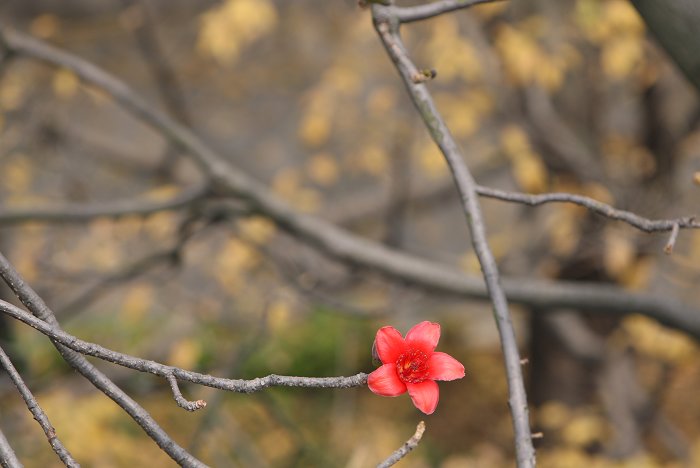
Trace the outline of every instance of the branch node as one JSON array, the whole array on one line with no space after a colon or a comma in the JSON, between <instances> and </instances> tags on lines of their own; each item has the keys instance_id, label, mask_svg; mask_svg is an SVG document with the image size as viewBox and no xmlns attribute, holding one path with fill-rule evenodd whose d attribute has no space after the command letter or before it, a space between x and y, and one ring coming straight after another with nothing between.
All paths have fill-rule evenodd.
<instances>
[{"instance_id":1,"label":"branch node","mask_svg":"<svg viewBox=\"0 0 700 468\"><path fill-rule=\"evenodd\" d=\"M430 69L421 69L412 75L411 81L416 84L423 83L430 80L434 79L437 75L437 71L432 68Z\"/></svg>"}]
</instances>

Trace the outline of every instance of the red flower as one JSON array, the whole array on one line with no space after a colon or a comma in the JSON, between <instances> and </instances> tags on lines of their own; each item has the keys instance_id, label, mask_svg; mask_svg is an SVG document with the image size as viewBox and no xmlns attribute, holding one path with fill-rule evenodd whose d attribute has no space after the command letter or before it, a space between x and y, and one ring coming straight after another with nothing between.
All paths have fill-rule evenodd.
<instances>
[{"instance_id":1,"label":"red flower","mask_svg":"<svg viewBox=\"0 0 700 468\"><path fill-rule=\"evenodd\" d=\"M396 329L390 326L382 327L377 333L374 346L382 365L368 376L368 386L374 394L393 397L408 392L415 406L426 414L431 414L435 411L439 398L439 389L435 380L452 380L463 378L465 374L464 365L446 353L434 351L438 343L440 335L440 324L424 321L414 326L406 335L405 340Z\"/></svg>"}]
</instances>

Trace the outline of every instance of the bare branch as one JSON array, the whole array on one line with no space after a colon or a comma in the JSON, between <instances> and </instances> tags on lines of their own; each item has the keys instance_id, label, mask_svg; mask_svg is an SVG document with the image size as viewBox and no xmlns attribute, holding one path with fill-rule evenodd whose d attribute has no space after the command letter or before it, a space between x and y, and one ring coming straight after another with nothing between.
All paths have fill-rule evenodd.
<instances>
[{"instance_id":1,"label":"bare branch","mask_svg":"<svg viewBox=\"0 0 700 468\"><path fill-rule=\"evenodd\" d=\"M19 460L9 442L2 431L0 429L0 465L4 468L23 468L23 464Z\"/></svg>"},{"instance_id":2,"label":"bare branch","mask_svg":"<svg viewBox=\"0 0 700 468\"><path fill-rule=\"evenodd\" d=\"M190 401L185 399L182 394L179 388L177 380L173 374L170 373L165 376L169 383L175 400L178 405L182 408L188 411L193 412L198 410L207 406L206 401L202 400Z\"/></svg>"},{"instance_id":3,"label":"bare branch","mask_svg":"<svg viewBox=\"0 0 700 468\"><path fill-rule=\"evenodd\" d=\"M348 388L366 385L367 374L361 373L347 377L306 377L271 375L249 380L219 378L170 366L153 361L139 358L108 349L99 345L81 340L59 329L54 327L11 304L0 300L0 311L34 328L59 343L81 354L93 356L118 365L142 372L149 373L165 378L172 376L182 381L190 382L223 390L241 393L252 393L274 386L320 388Z\"/></svg>"},{"instance_id":4,"label":"bare branch","mask_svg":"<svg viewBox=\"0 0 700 468\"><path fill-rule=\"evenodd\" d=\"M23 399L27 407L44 432L51 447L66 467L78 467L80 466L73 458L58 437L46 414L39 405L36 399L24 382L21 376L17 371L10 359L0 346L0 365L4 368Z\"/></svg>"},{"instance_id":5,"label":"bare branch","mask_svg":"<svg viewBox=\"0 0 700 468\"><path fill-rule=\"evenodd\" d=\"M480 263L483 276L493 307L505 363L509 395L509 403L515 437L516 460L519 468L535 467L535 454L532 442L527 399L520 361L520 356L506 297L503 289L494 257L489 248L476 191L476 184L450 131L436 107L430 94L424 84L415 82L416 68L410 59L398 32L399 22L395 20L396 14L393 7L374 5L371 9L375 27L387 52L398 71L413 102L435 143L440 149L452 173L455 184L460 196L471 236L472 245Z\"/></svg>"},{"instance_id":6,"label":"bare branch","mask_svg":"<svg viewBox=\"0 0 700 468\"><path fill-rule=\"evenodd\" d=\"M204 171L212 175L220 191L249 201L251 210L268 217L302 241L339 260L352 265L365 267L390 277L436 291L482 299L488 297L482 278L467 276L453 268L394 250L348 232L318 218L295 212L258 182L251 179L211 150L188 130L146 104L146 100L132 92L125 84L88 62L29 37L6 30L1 30L10 49L18 54L37 58L52 64L69 68L86 81L105 90L136 116L154 127L169 139L186 148ZM594 312L626 314L634 311L650 316L665 324L688 332L700 338L700 312L676 300L638 293L629 293L615 287L595 284L536 280L521 278L504 279L503 284L510 301L542 309L565 307L573 307Z\"/></svg>"},{"instance_id":7,"label":"bare branch","mask_svg":"<svg viewBox=\"0 0 700 468\"><path fill-rule=\"evenodd\" d=\"M207 184L202 184L184 190L176 196L168 200L160 201L152 201L139 199L110 202L82 204L66 204L58 206L53 206L29 208L16 208L0 207L0 224L7 225L35 221L50 223L76 223L90 221L98 217L119 217L131 215L145 216L156 212L174 210L186 207L203 198L207 192Z\"/></svg>"},{"instance_id":8,"label":"bare branch","mask_svg":"<svg viewBox=\"0 0 700 468\"><path fill-rule=\"evenodd\" d=\"M700 228L700 222L696 221L695 216L661 220L652 220L628 211L618 209L589 197L567 193L549 193L534 195L505 191L481 186L477 186L477 192L484 197L525 204L531 206L536 206L548 203L572 203L586 208L592 212L613 220L624 222L647 233L670 231L679 228L687 228L696 229Z\"/></svg>"},{"instance_id":9,"label":"bare branch","mask_svg":"<svg viewBox=\"0 0 700 468\"><path fill-rule=\"evenodd\" d=\"M435 2L409 7L395 7L395 13L400 23L406 23L428 19L442 14L451 12L460 9L468 8L475 5L483 3L490 3L502 0L441 0Z\"/></svg>"},{"instance_id":10,"label":"bare branch","mask_svg":"<svg viewBox=\"0 0 700 468\"><path fill-rule=\"evenodd\" d=\"M410 452L417 447L421 440L425 430L425 425L424 421L420 421L413 436L408 439L403 445L382 462L377 465L377 468L387 468L393 466Z\"/></svg>"},{"instance_id":11,"label":"bare branch","mask_svg":"<svg viewBox=\"0 0 700 468\"><path fill-rule=\"evenodd\" d=\"M79 372L97 388L121 407L135 422L139 424L151 439L176 462L187 467L206 467L203 463L194 457L181 447L162 429L149 413L81 355L62 345L53 341L57 349L69 365ZM35 291L27 284L4 256L0 252L0 276L33 315L33 316L14 306L9 305L24 316L51 330L63 333L54 314Z\"/></svg>"}]
</instances>

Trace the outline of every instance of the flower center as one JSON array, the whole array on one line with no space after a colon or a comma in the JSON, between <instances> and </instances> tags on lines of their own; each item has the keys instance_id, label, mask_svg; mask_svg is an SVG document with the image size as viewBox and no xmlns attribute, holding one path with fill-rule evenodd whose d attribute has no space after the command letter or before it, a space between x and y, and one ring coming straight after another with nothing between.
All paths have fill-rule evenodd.
<instances>
[{"instance_id":1,"label":"flower center","mask_svg":"<svg viewBox=\"0 0 700 468\"><path fill-rule=\"evenodd\" d=\"M408 383L419 383L428 379L428 355L423 351L416 349L411 349L400 355L396 362L397 374L402 381Z\"/></svg>"}]
</instances>

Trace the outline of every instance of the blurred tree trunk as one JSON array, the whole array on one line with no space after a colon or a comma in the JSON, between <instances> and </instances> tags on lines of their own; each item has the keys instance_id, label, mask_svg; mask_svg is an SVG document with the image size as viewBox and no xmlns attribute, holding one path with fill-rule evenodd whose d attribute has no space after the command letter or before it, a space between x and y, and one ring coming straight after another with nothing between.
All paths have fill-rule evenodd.
<instances>
[{"instance_id":1,"label":"blurred tree trunk","mask_svg":"<svg viewBox=\"0 0 700 468\"><path fill-rule=\"evenodd\" d=\"M700 3L696 0L631 0L659 44L663 47L696 89L700 90L700 52L697 47L700 34Z\"/></svg>"}]
</instances>

